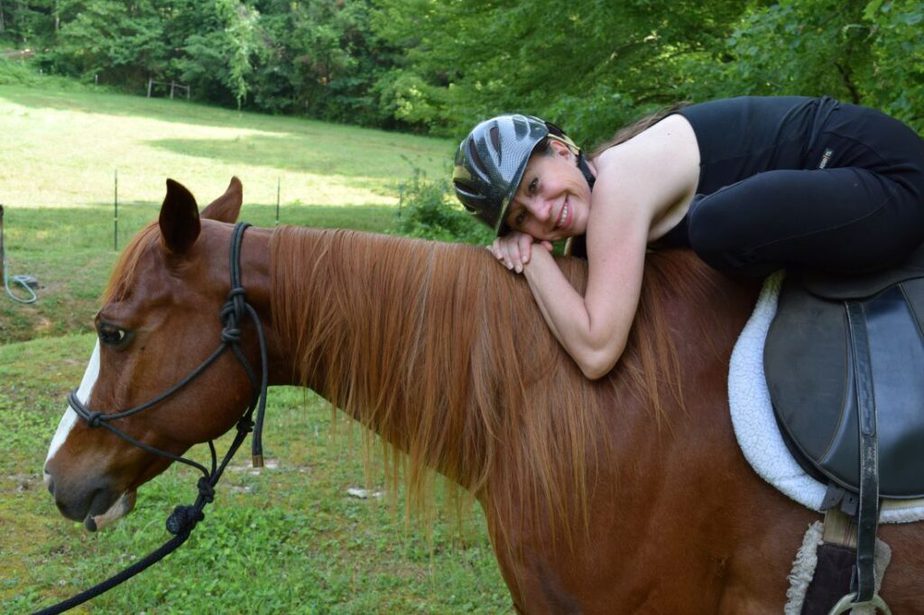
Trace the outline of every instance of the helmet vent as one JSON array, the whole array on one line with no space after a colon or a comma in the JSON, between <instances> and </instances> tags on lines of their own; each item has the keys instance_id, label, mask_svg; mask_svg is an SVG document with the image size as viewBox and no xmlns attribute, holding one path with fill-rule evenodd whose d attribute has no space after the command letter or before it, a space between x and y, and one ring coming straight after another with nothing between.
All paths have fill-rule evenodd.
<instances>
[{"instance_id":1,"label":"helmet vent","mask_svg":"<svg viewBox=\"0 0 924 615\"><path fill-rule=\"evenodd\" d=\"M492 145L495 151L501 152L502 150L500 139L500 131L497 126L493 126L489 132Z\"/></svg>"},{"instance_id":2,"label":"helmet vent","mask_svg":"<svg viewBox=\"0 0 924 615\"><path fill-rule=\"evenodd\" d=\"M472 162L472 166L482 172L485 170L485 166L477 150L474 140L470 140L468 145L469 155Z\"/></svg>"}]
</instances>

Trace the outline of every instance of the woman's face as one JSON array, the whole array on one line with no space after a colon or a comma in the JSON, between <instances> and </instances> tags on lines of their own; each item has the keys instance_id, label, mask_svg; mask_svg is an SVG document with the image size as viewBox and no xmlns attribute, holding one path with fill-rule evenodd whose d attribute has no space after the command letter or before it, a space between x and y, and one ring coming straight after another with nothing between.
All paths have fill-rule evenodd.
<instances>
[{"instance_id":1,"label":"woman's face","mask_svg":"<svg viewBox=\"0 0 924 615\"><path fill-rule=\"evenodd\" d=\"M540 153L534 154L529 161L518 189L508 209L506 221L512 229L528 234L537 239L553 241L585 233L589 214L591 191L587 181L577 166L576 156L562 143L552 140L550 144L552 154Z\"/></svg>"}]
</instances>

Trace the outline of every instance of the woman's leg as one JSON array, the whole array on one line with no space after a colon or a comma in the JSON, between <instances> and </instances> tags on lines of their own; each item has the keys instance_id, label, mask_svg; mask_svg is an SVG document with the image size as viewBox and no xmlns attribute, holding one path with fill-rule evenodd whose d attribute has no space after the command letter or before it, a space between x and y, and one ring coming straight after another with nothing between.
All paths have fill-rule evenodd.
<instances>
[{"instance_id":1,"label":"woman's leg","mask_svg":"<svg viewBox=\"0 0 924 615\"><path fill-rule=\"evenodd\" d=\"M761 173L708 195L697 197L691 205L689 213L689 237L692 248L707 262L718 269L754 275L765 275L780 267L801 267L841 272L862 272L882 268L899 262L924 239L924 204L915 192L878 173L860 168L835 168L811 170L780 170Z\"/></svg>"}]
</instances>

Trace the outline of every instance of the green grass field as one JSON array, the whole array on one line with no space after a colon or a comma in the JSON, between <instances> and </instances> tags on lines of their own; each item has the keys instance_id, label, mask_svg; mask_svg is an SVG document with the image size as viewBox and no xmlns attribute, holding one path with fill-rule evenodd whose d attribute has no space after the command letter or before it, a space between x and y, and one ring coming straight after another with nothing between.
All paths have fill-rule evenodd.
<instances>
[{"instance_id":1,"label":"green grass field","mask_svg":"<svg viewBox=\"0 0 924 615\"><path fill-rule=\"evenodd\" d=\"M0 446L0 613L25 613L47 606L111 575L168 539L163 522L174 506L194 501L196 474L174 467L141 489L135 511L112 528L93 534L60 516L41 482L41 469L49 440L64 409L64 394L78 383L94 341L89 324L114 259L114 178L118 172L119 244L156 215L167 176L186 184L204 204L222 192L232 174L244 181L244 219L261 226L275 225L278 186L281 223L382 231L394 226L399 183L417 170L435 178L447 172L453 144L445 141L293 119L243 114L176 101L129 97L43 80L5 80L0 66L0 201L4 206L4 235L8 274L30 274L40 281L37 304L21 305L0 294ZM350 486L385 492L380 462L364 459L363 434L309 391L272 389L264 437L267 456L275 466L255 473L242 453L219 486L217 498L186 546L146 572L76 612L93 613L508 613L510 601L491 551L480 510L475 507L460 517L438 508L429 522L405 514L400 492L363 500L348 496Z\"/></svg>"}]
</instances>

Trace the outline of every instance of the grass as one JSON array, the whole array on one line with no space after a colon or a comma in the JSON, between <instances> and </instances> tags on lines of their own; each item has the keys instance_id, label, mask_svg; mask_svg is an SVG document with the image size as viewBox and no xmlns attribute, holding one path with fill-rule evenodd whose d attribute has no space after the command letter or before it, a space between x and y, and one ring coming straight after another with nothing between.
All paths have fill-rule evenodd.
<instances>
[{"instance_id":1,"label":"grass","mask_svg":"<svg viewBox=\"0 0 924 615\"><path fill-rule=\"evenodd\" d=\"M184 182L204 203L221 193L233 173L245 182L244 218L262 227L275 224L277 180L281 185L280 222L378 231L394 227L398 183L418 168L434 176L444 171L452 148L447 142L298 120L236 113L184 103L120 96L50 80L6 80L0 65L0 136L16 138L0 148L0 200L5 206L4 235L9 274L27 273L40 279L39 302L26 307L0 296L0 442L4 454L0 459L0 612L29 612L60 600L114 573L168 538L163 523L173 506L192 502L196 475L184 468L172 468L140 490L136 510L112 528L93 534L60 517L42 484L41 469L48 443L63 410L65 392L78 383L93 342L89 327L97 300L117 253L113 246L113 171L118 167L120 243L157 214L166 175ZM216 500L186 546L146 572L77 611L89 613L507 613L511 604L489 545L480 509L463 513L461 529L452 513L436 512L428 533L417 516L406 521L399 492L383 498L355 499L346 493L353 486L383 490L380 463L364 464L358 427L348 427L314 394L291 388L272 389L265 433L266 454L279 465L254 474L243 455L221 482Z\"/></svg>"},{"instance_id":2,"label":"grass","mask_svg":"<svg viewBox=\"0 0 924 615\"><path fill-rule=\"evenodd\" d=\"M151 99L89 91L48 92L27 86L0 84L0 135L17 137L0 150L0 203L21 207L40 207L113 204L116 174L120 202L157 202L161 198L165 177L176 179L204 198L220 194L233 174L243 180L247 204L276 204L277 190L283 203L319 205L395 205L398 181L418 169L434 177L448 174L452 151L449 141L282 117L270 117L201 106L177 100Z\"/></svg>"},{"instance_id":3,"label":"grass","mask_svg":"<svg viewBox=\"0 0 924 615\"><path fill-rule=\"evenodd\" d=\"M266 457L278 462L278 467L253 472L245 455L236 460L220 484L215 503L206 509L206 518L179 551L126 584L91 602L88 612L206 613L211 612L272 613L503 613L509 600L499 578L480 514L470 513L461 532L451 514L438 514L429 533L418 531L387 498L356 499L346 494L349 487L367 487L367 473L358 450L358 428L345 425L339 414L332 429L331 412L325 401L295 388L273 389L265 431ZM0 501L0 523L5 527L2 551L4 579L0 584L0 612L30 612L73 594L115 572L158 546L169 537L162 525L173 506L194 501L196 472L174 466L140 491L136 510L112 528L90 535L78 524L61 520L38 475L47 441L62 411L64 391L78 381L84 365L73 357L87 356L93 344L92 335L73 335L0 347L0 376L4 383L23 382L20 387L3 386L0 400L13 420L8 430L7 454L2 461L3 497ZM368 473L372 490L381 490L375 465ZM195 455L204 462L204 446Z\"/></svg>"}]
</instances>

